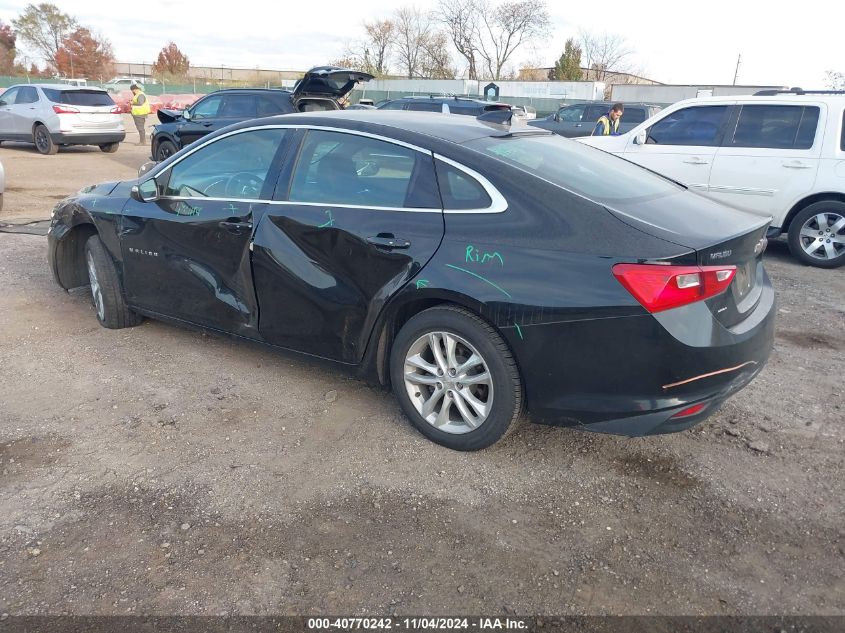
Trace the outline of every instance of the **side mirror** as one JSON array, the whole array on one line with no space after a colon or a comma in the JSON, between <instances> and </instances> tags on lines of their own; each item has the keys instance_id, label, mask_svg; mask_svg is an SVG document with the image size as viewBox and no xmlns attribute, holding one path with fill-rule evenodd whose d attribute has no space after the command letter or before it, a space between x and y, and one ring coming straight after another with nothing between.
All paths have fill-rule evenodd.
<instances>
[{"instance_id":1,"label":"side mirror","mask_svg":"<svg viewBox=\"0 0 845 633\"><path fill-rule=\"evenodd\" d=\"M186 120L190 121L192 117L190 110L186 109L182 111L182 118Z\"/></svg>"},{"instance_id":2,"label":"side mirror","mask_svg":"<svg viewBox=\"0 0 845 633\"><path fill-rule=\"evenodd\" d=\"M558 121L560 120L560 116L559 113L556 112L553 116L553 120L557 122Z\"/></svg>"},{"instance_id":3,"label":"side mirror","mask_svg":"<svg viewBox=\"0 0 845 633\"><path fill-rule=\"evenodd\" d=\"M141 202L148 202L156 200L158 197L158 185L155 178L151 178L137 185L131 186L130 195L134 200Z\"/></svg>"},{"instance_id":4,"label":"side mirror","mask_svg":"<svg viewBox=\"0 0 845 633\"><path fill-rule=\"evenodd\" d=\"M647 136L647 130L642 130L634 137L633 142L635 144L642 145L646 144Z\"/></svg>"}]
</instances>

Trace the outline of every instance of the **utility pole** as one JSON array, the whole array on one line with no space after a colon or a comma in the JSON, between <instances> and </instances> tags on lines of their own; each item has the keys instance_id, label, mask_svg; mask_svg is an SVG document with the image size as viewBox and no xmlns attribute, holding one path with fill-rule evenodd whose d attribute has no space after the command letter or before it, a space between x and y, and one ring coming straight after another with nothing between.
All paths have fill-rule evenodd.
<instances>
[{"instance_id":1,"label":"utility pole","mask_svg":"<svg viewBox=\"0 0 845 633\"><path fill-rule=\"evenodd\" d=\"M737 80L738 76L738 73L741 61L741 54L738 54L734 78L733 81L733 85L736 85Z\"/></svg>"}]
</instances>

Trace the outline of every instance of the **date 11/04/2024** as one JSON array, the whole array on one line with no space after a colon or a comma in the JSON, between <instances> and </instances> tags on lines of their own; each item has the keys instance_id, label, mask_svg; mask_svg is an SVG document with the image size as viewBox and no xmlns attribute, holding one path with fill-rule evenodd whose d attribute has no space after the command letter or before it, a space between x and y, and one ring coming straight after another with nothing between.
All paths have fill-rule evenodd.
<instances>
[{"instance_id":1,"label":"date 11/04/2024","mask_svg":"<svg viewBox=\"0 0 845 633\"><path fill-rule=\"evenodd\" d=\"M307 622L307 630L388 630L392 629L403 630L528 630L528 623L525 619L515 618L483 617L477 618L445 617L377 618L353 618L309 618Z\"/></svg>"}]
</instances>

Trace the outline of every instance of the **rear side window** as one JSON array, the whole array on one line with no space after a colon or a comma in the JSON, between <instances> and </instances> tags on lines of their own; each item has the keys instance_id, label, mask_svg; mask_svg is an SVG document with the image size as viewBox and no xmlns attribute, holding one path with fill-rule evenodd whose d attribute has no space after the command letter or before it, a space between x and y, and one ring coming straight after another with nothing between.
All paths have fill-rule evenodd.
<instances>
[{"instance_id":1,"label":"rear side window","mask_svg":"<svg viewBox=\"0 0 845 633\"><path fill-rule=\"evenodd\" d=\"M437 160L436 165L437 177L444 210L486 209L492 205L492 201L483 186L469 175L447 163Z\"/></svg>"},{"instance_id":2,"label":"rear side window","mask_svg":"<svg viewBox=\"0 0 845 633\"><path fill-rule=\"evenodd\" d=\"M408 107L408 110L416 111L435 112L442 112L442 104L438 102L411 102Z\"/></svg>"},{"instance_id":3,"label":"rear side window","mask_svg":"<svg viewBox=\"0 0 845 633\"><path fill-rule=\"evenodd\" d=\"M276 114L284 113L285 111L282 107L270 99L260 97L258 100L258 105L257 114L259 117L275 115Z\"/></svg>"},{"instance_id":4,"label":"rear side window","mask_svg":"<svg viewBox=\"0 0 845 633\"><path fill-rule=\"evenodd\" d=\"M462 103L457 101L449 104L450 113L455 114L471 116L477 116L482 114L482 108L477 105L469 103Z\"/></svg>"},{"instance_id":5,"label":"rear side window","mask_svg":"<svg viewBox=\"0 0 845 633\"><path fill-rule=\"evenodd\" d=\"M842 130L841 132L840 149L845 152L845 112L843 112Z\"/></svg>"},{"instance_id":6,"label":"rear side window","mask_svg":"<svg viewBox=\"0 0 845 633\"><path fill-rule=\"evenodd\" d=\"M818 124L820 109L814 106L774 105L744 105L741 110L733 137L727 145L735 147L769 148L780 149L808 149L812 147Z\"/></svg>"},{"instance_id":7,"label":"rear side window","mask_svg":"<svg viewBox=\"0 0 845 633\"><path fill-rule=\"evenodd\" d=\"M21 88L16 101L17 104L25 104L34 103L38 102L39 98L38 94L35 88L30 86Z\"/></svg>"},{"instance_id":8,"label":"rear side window","mask_svg":"<svg viewBox=\"0 0 845 633\"><path fill-rule=\"evenodd\" d=\"M393 101L379 107L379 109L388 110L401 110L405 109L405 103L400 101Z\"/></svg>"},{"instance_id":9,"label":"rear side window","mask_svg":"<svg viewBox=\"0 0 845 633\"><path fill-rule=\"evenodd\" d=\"M416 208L438 208L440 204L432 187L431 158L412 149L368 137L330 131L310 130L302 146L293 178L289 198L293 202L347 205L359 207Z\"/></svg>"},{"instance_id":10,"label":"rear side window","mask_svg":"<svg viewBox=\"0 0 845 633\"><path fill-rule=\"evenodd\" d=\"M728 111L728 106L724 105L717 106L705 106L684 108L671 113L656 123L650 128L646 143L653 144L696 146L717 146L722 135L721 131Z\"/></svg>"},{"instance_id":11,"label":"rear side window","mask_svg":"<svg viewBox=\"0 0 845 633\"><path fill-rule=\"evenodd\" d=\"M251 95L241 94L239 95L227 95L224 99L218 114L222 118L255 118L257 115L257 98Z\"/></svg>"},{"instance_id":12,"label":"rear side window","mask_svg":"<svg viewBox=\"0 0 845 633\"><path fill-rule=\"evenodd\" d=\"M43 89L44 94L49 101L62 104L80 106L113 106L115 104L112 98L107 92L91 90L69 90Z\"/></svg>"}]
</instances>

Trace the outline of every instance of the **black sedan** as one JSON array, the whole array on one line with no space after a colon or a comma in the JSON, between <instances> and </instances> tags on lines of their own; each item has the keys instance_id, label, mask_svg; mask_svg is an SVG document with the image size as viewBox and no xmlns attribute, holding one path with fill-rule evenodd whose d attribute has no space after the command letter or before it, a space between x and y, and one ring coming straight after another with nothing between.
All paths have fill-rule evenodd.
<instances>
[{"instance_id":1,"label":"black sedan","mask_svg":"<svg viewBox=\"0 0 845 633\"><path fill-rule=\"evenodd\" d=\"M351 91L357 83L366 82L373 78L371 74L330 66L313 68L297 83L293 90L248 88L219 90L203 97L181 112L163 109L157 113L160 123L155 126L151 140L151 157L157 161L164 160L182 148L214 131L241 121L287 113L341 109L339 99Z\"/></svg>"},{"instance_id":2,"label":"black sedan","mask_svg":"<svg viewBox=\"0 0 845 633\"><path fill-rule=\"evenodd\" d=\"M773 343L775 295L762 264L767 222L708 200L671 181L625 161L542 130L510 127L443 115L358 111L291 115L251 121L221 130L160 164L136 181L100 184L57 204L49 236L49 263L57 283L65 289L90 285L98 322L111 329L140 324L143 316L186 324L334 361L392 388L409 418L429 439L455 449L472 450L490 446L511 429L525 408L535 421L632 436L683 430L708 416L763 369Z\"/></svg>"}]
</instances>

